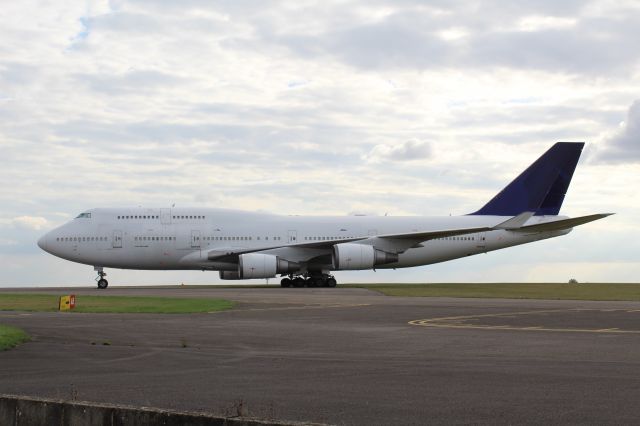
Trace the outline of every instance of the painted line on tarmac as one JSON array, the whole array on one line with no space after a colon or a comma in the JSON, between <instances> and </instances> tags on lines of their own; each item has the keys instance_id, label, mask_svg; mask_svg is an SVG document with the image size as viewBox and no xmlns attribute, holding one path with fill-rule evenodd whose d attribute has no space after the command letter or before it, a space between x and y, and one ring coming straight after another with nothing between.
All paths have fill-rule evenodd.
<instances>
[{"instance_id":1,"label":"painted line on tarmac","mask_svg":"<svg viewBox=\"0 0 640 426\"><path fill-rule=\"evenodd\" d=\"M334 308L345 308L358 307L371 306L371 304L335 304L331 305L314 305L294 306L282 307L260 308L234 309L227 310L221 311L217 311L207 312L210 314L237 312L271 311L299 310L317 309Z\"/></svg>"},{"instance_id":2,"label":"painted line on tarmac","mask_svg":"<svg viewBox=\"0 0 640 426\"><path fill-rule=\"evenodd\" d=\"M519 316L554 313L585 312L585 311L604 312L612 312L616 311L625 312L630 312L624 309L592 309L579 308L575 309L567 309L545 310L515 312L492 314L487 314L434 318L408 321L408 325L412 325L435 328L466 329L499 330L532 331L568 332L589 333L605 333L628 334L640 334L640 330L634 330L620 329L615 327L611 328L557 328L542 326L485 325L481 324L470 324L468 321L484 318L513 318Z\"/></svg>"}]
</instances>

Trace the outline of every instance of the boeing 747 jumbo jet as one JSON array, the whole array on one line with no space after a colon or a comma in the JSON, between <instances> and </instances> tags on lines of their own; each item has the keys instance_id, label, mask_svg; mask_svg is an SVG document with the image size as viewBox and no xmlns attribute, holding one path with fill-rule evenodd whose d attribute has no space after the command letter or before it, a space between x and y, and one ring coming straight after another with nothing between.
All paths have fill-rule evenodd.
<instances>
[{"instance_id":1,"label":"boeing 747 jumbo jet","mask_svg":"<svg viewBox=\"0 0 640 426\"><path fill-rule=\"evenodd\" d=\"M567 234L576 226L606 217L611 214L595 214L573 218L558 215L584 144L572 142L558 142L485 205L474 213L455 217L373 217L369 216L315 217L286 216L207 208L95 208L81 213L73 220L51 231L39 239L38 244L42 249L63 259L94 266L98 288L105 289L108 285L104 268L155 270L217 270L222 280L264 279L281 276L282 287L324 286L335 287L337 283L331 271L403 268L432 264Z\"/></svg>"}]
</instances>

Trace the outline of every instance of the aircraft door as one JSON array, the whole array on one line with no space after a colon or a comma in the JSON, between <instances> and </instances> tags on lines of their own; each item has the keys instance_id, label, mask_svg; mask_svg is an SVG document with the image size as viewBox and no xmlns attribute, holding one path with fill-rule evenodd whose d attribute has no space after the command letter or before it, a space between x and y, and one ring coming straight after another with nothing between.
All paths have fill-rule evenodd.
<instances>
[{"instance_id":1,"label":"aircraft door","mask_svg":"<svg viewBox=\"0 0 640 426\"><path fill-rule=\"evenodd\" d=\"M197 230L192 230L191 233L191 247L194 248L200 248L201 244L201 231Z\"/></svg>"},{"instance_id":2,"label":"aircraft door","mask_svg":"<svg viewBox=\"0 0 640 426\"><path fill-rule=\"evenodd\" d=\"M112 247L115 248L122 248L122 231L118 230L114 230L113 232Z\"/></svg>"},{"instance_id":3,"label":"aircraft door","mask_svg":"<svg viewBox=\"0 0 640 426\"><path fill-rule=\"evenodd\" d=\"M288 230L288 243L292 244L297 243L297 231L295 230Z\"/></svg>"},{"instance_id":4,"label":"aircraft door","mask_svg":"<svg viewBox=\"0 0 640 426\"><path fill-rule=\"evenodd\" d=\"M476 248L481 249L485 249L486 247L486 232L482 232L475 235L476 243Z\"/></svg>"},{"instance_id":5,"label":"aircraft door","mask_svg":"<svg viewBox=\"0 0 640 426\"><path fill-rule=\"evenodd\" d=\"M161 208L160 210L161 224L166 225L172 224L171 223L171 209L167 208Z\"/></svg>"}]
</instances>

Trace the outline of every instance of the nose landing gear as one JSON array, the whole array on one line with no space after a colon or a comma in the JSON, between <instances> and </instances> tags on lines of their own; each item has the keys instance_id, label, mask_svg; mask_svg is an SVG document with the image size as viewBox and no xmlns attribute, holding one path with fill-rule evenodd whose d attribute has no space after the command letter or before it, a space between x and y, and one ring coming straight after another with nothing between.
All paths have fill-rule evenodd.
<instances>
[{"instance_id":1,"label":"nose landing gear","mask_svg":"<svg viewBox=\"0 0 640 426\"><path fill-rule=\"evenodd\" d=\"M95 280L97 281L97 285L98 289L106 289L108 286L108 281L103 277L107 276L106 272L104 272L102 267L94 267L94 270L97 271L98 275Z\"/></svg>"}]
</instances>

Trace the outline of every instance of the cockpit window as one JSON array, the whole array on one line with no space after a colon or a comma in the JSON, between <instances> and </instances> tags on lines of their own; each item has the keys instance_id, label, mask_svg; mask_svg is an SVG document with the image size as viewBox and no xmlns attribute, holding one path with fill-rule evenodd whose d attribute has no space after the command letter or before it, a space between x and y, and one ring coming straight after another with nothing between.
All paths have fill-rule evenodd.
<instances>
[{"instance_id":1,"label":"cockpit window","mask_svg":"<svg viewBox=\"0 0 640 426\"><path fill-rule=\"evenodd\" d=\"M79 214L76 218L76 219L81 218L91 218L91 213L87 212L86 212Z\"/></svg>"}]
</instances>

